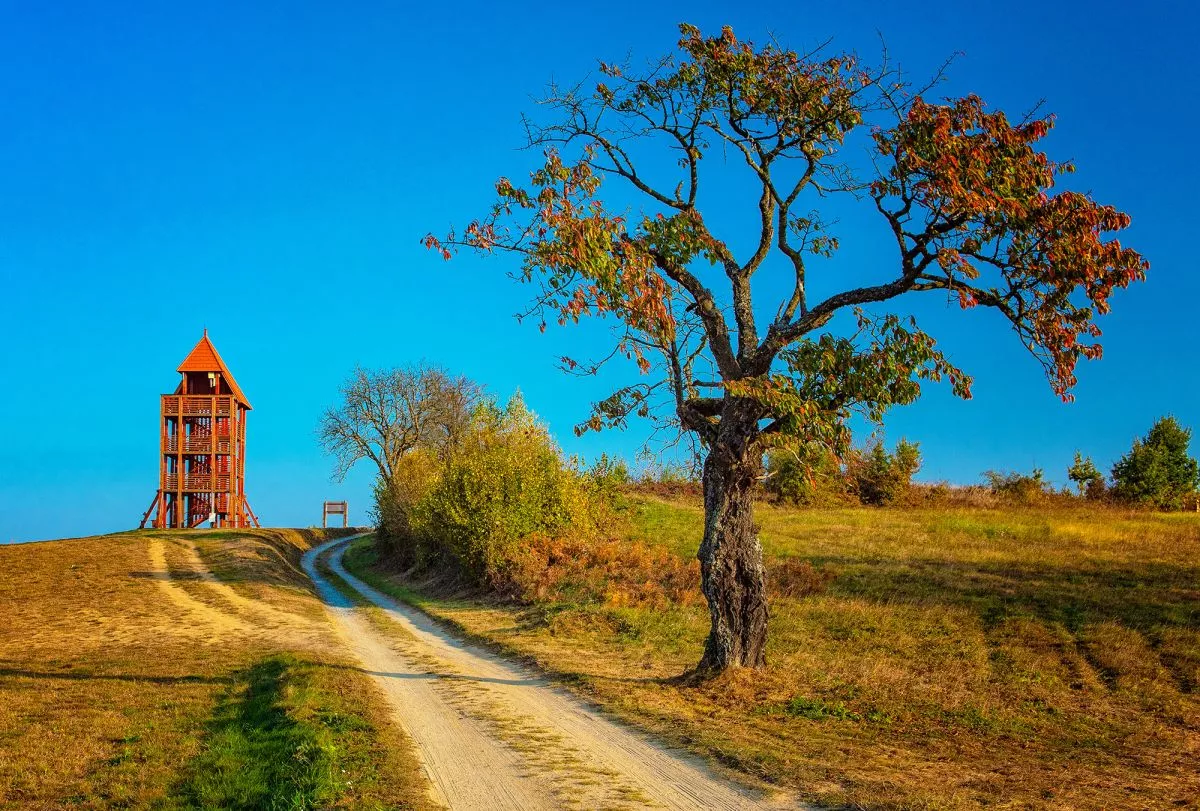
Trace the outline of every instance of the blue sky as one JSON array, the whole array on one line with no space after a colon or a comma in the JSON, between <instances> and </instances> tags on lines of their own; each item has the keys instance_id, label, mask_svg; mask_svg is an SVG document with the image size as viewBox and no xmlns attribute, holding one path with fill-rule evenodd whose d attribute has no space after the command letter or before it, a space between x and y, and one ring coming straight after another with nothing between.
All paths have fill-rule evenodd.
<instances>
[{"instance_id":1,"label":"blue sky","mask_svg":"<svg viewBox=\"0 0 1200 811\"><path fill-rule=\"evenodd\" d=\"M1041 99L1059 120L1048 146L1053 156L1078 162L1071 184L1132 213L1125 241L1151 259L1149 282L1117 296L1105 328L1105 359L1081 367L1076 403L1060 404L1012 334L987 314L920 305L944 351L976 377L975 399L962 403L934 386L917 405L892 413L885 434L921 442L925 479L974 483L982 470L1043 468L1058 481L1077 447L1105 468L1163 412L1200 427L1194 303L1200 288L1190 244L1197 173L1191 149L1198 114L1192 101L1197 15L1187 3L1063 3L651 4L518 4L270 3L138 4L0 3L0 259L5 303L0 335L7 396L0 400L0 541L110 532L134 525L157 486L157 396L176 385L175 368L206 328L254 405L248 436L248 495L269 525L316 524L322 498L347 498L355 521L365 521L371 472L362 466L343 484L332 483L312 430L353 364L384 366L425 358L478 380L503 399L518 387L571 453L594 455L604 448L632 457L644 438L642 429L575 439L570 430L615 380L564 379L553 359L597 347L596 329L539 331L512 319L528 292L506 279L503 260L441 262L418 245L421 236L482 213L497 175L523 176L534 156L521 151L520 115L549 80L573 81L592 75L597 59L648 58L672 49L680 20L804 49L832 36L836 47L874 57L882 34L894 59L919 76L961 50L942 93L978 92L992 105L1022 113ZM846 272L871 276L871 254L885 234L850 220L841 233ZM713 216L736 218L753 199L714 202Z\"/></svg>"}]
</instances>

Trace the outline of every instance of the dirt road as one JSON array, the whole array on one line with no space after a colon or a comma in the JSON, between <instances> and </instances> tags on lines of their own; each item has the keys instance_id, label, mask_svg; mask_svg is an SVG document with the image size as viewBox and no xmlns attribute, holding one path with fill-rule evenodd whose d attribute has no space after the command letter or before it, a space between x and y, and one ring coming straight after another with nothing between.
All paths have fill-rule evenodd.
<instances>
[{"instance_id":1,"label":"dirt road","mask_svg":"<svg viewBox=\"0 0 1200 811\"><path fill-rule=\"evenodd\" d=\"M346 572L341 561L348 538L316 546L304 556L304 564L352 649L381 686L395 707L397 720L416 743L437 800L452 809L619 809L642 808L695 809L743 809L784 807L714 776L700 761L670 750L604 717L532 673L451 636L422 613L375 590ZM328 566L374 607L356 607L315 569L316 559L329 549Z\"/></svg>"}]
</instances>

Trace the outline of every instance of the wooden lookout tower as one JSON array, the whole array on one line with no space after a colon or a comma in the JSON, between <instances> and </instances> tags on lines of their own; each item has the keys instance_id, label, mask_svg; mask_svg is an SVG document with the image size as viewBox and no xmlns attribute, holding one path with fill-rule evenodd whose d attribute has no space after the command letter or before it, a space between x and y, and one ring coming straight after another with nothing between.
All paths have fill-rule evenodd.
<instances>
[{"instance_id":1,"label":"wooden lookout tower","mask_svg":"<svg viewBox=\"0 0 1200 811\"><path fill-rule=\"evenodd\" d=\"M251 406L204 330L203 336L177 369L182 378L174 393L161 395L160 428L160 479L158 493L141 520L142 527L154 512L153 526L157 528L191 528L211 520L219 527L243 527L260 525L245 498L245 462L246 418Z\"/></svg>"}]
</instances>

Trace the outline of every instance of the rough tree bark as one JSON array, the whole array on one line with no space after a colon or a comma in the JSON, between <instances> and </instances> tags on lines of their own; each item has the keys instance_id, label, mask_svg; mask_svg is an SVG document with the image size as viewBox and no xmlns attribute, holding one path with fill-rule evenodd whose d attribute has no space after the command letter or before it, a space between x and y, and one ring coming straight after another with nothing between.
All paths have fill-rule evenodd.
<instances>
[{"instance_id":1,"label":"rough tree bark","mask_svg":"<svg viewBox=\"0 0 1200 811\"><path fill-rule=\"evenodd\" d=\"M702 589L710 609L711 627L699 671L721 671L734 666L757 668L764 666L768 617L762 549L754 521L754 492L762 467L762 451L755 447L756 421L752 406L731 399L726 404L718 435L705 460L702 478L705 508L705 531L698 555L701 565Z\"/></svg>"}]
</instances>

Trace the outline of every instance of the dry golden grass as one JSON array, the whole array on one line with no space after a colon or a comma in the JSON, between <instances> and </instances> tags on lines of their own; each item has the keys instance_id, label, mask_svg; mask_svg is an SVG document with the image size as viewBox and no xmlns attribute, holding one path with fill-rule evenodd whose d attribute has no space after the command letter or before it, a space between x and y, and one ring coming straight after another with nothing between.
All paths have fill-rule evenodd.
<instances>
[{"instance_id":1,"label":"dry golden grass","mask_svg":"<svg viewBox=\"0 0 1200 811\"><path fill-rule=\"evenodd\" d=\"M764 779L797 788L811 800L869 808L974 808L978 807L1169 808L1200 806L1200 516L1023 509L882 510L867 508L805 511L762 506L758 515L768 562L799 557L837 576L822 595L773 599L769 667L762 673L734 673L708 683L679 678L698 658L708 622L704 607L622 608L602 604L554 603L525 608L429 597L394 579L392 590L476 636L529 659L626 719ZM682 556L694 555L703 521L695 501L637 498L632 506L637 537L666 545ZM361 551L347 560L361 571L370 559Z\"/></svg>"},{"instance_id":2,"label":"dry golden grass","mask_svg":"<svg viewBox=\"0 0 1200 811\"><path fill-rule=\"evenodd\" d=\"M195 788L212 756L219 712L238 712L247 676L265 663L280 670L282 690L303 682L303 711L330 718L347 774L338 776L336 806L425 807L425 785L406 739L395 729L373 683L341 655L334 633L297 563L305 548L321 538L319 531L249 530L178 533L146 532L0 547L0 601L6 612L0 631L0 808L109 807L185 807L196 804ZM221 577L218 582L197 560Z\"/></svg>"}]
</instances>

